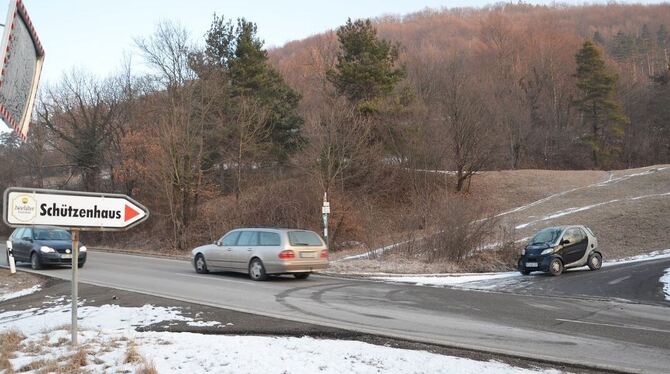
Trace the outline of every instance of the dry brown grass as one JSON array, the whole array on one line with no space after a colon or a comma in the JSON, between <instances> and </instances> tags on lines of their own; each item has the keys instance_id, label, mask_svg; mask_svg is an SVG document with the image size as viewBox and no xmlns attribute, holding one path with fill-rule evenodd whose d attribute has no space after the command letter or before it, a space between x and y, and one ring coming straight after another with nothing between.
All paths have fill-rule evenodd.
<instances>
[{"instance_id":1,"label":"dry brown grass","mask_svg":"<svg viewBox=\"0 0 670 374\"><path fill-rule=\"evenodd\" d=\"M144 360L141 366L137 369L136 373L139 374L158 374L158 371L152 361Z\"/></svg>"},{"instance_id":2,"label":"dry brown grass","mask_svg":"<svg viewBox=\"0 0 670 374\"><path fill-rule=\"evenodd\" d=\"M128 344L124 361L124 363L138 363L142 361L142 357L141 356L137 350L135 342L131 340Z\"/></svg>"},{"instance_id":3,"label":"dry brown grass","mask_svg":"<svg viewBox=\"0 0 670 374\"><path fill-rule=\"evenodd\" d=\"M76 372L80 368L88 365L88 359L89 351L85 346L81 346L70 356L67 364L66 369L72 372Z\"/></svg>"},{"instance_id":4,"label":"dry brown grass","mask_svg":"<svg viewBox=\"0 0 670 374\"><path fill-rule=\"evenodd\" d=\"M10 361L9 360L14 357L15 352L20 348L21 343L26 337L20 332L16 330L9 330L0 334L0 370L1 370L9 374L14 372Z\"/></svg>"}]
</instances>

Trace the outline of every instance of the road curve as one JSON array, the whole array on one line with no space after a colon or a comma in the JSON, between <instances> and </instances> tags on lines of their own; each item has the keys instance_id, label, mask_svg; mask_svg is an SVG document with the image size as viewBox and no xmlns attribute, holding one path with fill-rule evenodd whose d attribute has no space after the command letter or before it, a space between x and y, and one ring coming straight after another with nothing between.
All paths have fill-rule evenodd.
<instances>
[{"instance_id":1,"label":"road curve","mask_svg":"<svg viewBox=\"0 0 670 374\"><path fill-rule=\"evenodd\" d=\"M246 276L230 274L196 274L189 263L185 261L91 251L85 267L80 272L80 282L116 288L234 310L417 341L474 349L525 357L530 359L555 361L598 368L634 372L666 373L670 365L670 308L666 305L651 305L607 300L536 295L531 292L524 294L482 292L447 288L436 288L317 276L304 280L296 280L291 277L280 277L268 282L251 282ZM38 273L70 280L70 268L53 268Z\"/></svg>"}]
</instances>

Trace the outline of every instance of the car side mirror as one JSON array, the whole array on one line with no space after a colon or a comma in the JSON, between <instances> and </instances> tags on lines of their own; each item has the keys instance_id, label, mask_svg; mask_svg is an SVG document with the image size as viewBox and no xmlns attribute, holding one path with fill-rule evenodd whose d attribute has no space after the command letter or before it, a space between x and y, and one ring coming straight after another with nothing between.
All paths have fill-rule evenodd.
<instances>
[{"instance_id":1,"label":"car side mirror","mask_svg":"<svg viewBox=\"0 0 670 374\"><path fill-rule=\"evenodd\" d=\"M222 244L220 240L218 240L213 243L217 246L221 246Z\"/></svg>"},{"instance_id":2,"label":"car side mirror","mask_svg":"<svg viewBox=\"0 0 670 374\"><path fill-rule=\"evenodd\" d=\"M560 244L563 245L569 244L571 243L570 240L566 239L562 239L564 240L561 240Z\"/></svg>"}]
</instances>

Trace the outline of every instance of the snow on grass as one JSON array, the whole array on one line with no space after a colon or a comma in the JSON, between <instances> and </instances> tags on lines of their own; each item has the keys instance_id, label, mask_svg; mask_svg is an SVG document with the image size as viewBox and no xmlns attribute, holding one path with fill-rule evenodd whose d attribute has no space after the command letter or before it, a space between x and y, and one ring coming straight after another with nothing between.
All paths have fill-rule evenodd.
<instances>
[{"instance_id":1,"label":"snow on grass","mask_svg":"<svg viewBox=\"0 0 670 374\"><path fill-rule=\"evenodd\" d=\"M670 196L670 192L664 192L666 193L661 193L638 196L612 200L594 204L581 207L574 207L559 211L553 213L532 221L522 224L516 226L515 229L521 229L535 224L541 222L576 213L588 210L605 205L621 202L639 200L643 199L661 197Z\"/></svg>"},{"instance_id":2,"label":"snow on grass","mask_svg":"<svg viewBox=\"0 0 670 374\"><path fill-rule=\"evenodd\" d=\"M135 328L152 324L164 325L176 321L210 324L212 321L196 321L181 314L180 309L147 305L138 308L122 307L116 305L82 306L80 312L79 348L71 348L68 322L70 317L68 305L50 305L46 307L0 313L0 333L16 329L26 336L18 350L9 360L14 370L30 372L44 371L57 372L73 365L79 370L86 372L140 372L149 365L161 373L177 372L182 373L313 373L428 373L432 372L451 373L531 373L539 370L524 369L493 361L486 362L419 351L400 349L354 341L331 340L306 337L276 337L240 336L166 332L139 332ZM542 372L556 373L555 369Z\"/></svg>"},{"instance_id":3,"label":"snow on grass","mask_svg":"<svg viewBox=\"0 0 670 374\"><path fill-rule=\"evenodd\" d=\"M624 258L607 260L603 262L603 267L634 263L640 262L651 261L661 259L670 258L670 249L664 249L643 254Z\"/></svg>"},{"instance_id":4,"label":"snow on grass","mask_svg":"<svg viewBox=\"0 0 670 374\"><path fill-rule=\"evenodd\" d=\"M396 283L405 283L420 286L443 287L450 287L481 290L488 290L503 289L507 287L514 286L524 281L531 279L523 276L518 272L493 272L489 273L454 273L432 274L395 274L373 273L357 274L366 276L371 279ZM670 249L655 251L640 255L619 259L607 260L603 262L603 267L612 266L670 258ZM582 267L569 269L566 272L589 270L587 266ZM667 276L669 281L670 276Z\"/></svg>"},{"instance_id":5,"label":"snow on grass","mask_svg":"<svg viewBox=\"0 0 670 374\"><path fill-rule=\"evenodd\" d=\"M372 279L385 281L389 282L406 283L422 286L438 286L436 287L451 286L460 288L493 289L498 287L502 284L497 282L499 281L522 276L517 272L499 272L495 273L464 273L460 274L456 273L442 274L417 275L403 276L377 276L369 277Z\"/></svg>"},{"instance_id":6,"label":"snow on grass","mask_svg":"<svg viewBox=\"0 0 670 374\"><path fill-rule=\"evenodd\" d=\"M660 281L663 285L663 290L665 295L665 299L669 301L670 301L670 268L666 269L664 274L660 279Z\"/></svg>"},{"instance_id":7,"label":"snow on grass","mask_svg":"<svg viewBox=\"0 0 670 374\"><path fill-rule=\"evenodd\" d=\"M16 298L34 293L40 290L42 286L38 285L34 285L36 286L30 287L30 288L12 292L8 292L0 294L0 302L11 299Z\"/></svg>"}]
</instances>

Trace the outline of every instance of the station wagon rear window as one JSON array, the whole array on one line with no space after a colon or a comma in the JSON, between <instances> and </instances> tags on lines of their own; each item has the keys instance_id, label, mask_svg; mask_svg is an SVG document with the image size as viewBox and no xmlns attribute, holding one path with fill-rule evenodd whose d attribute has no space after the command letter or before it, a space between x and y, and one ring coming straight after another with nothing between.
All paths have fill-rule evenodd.
<instances>
[{"instance_id":1,"label":"station wagon rear window","mask_svg":"<svg viewBox=\"0 0 670 374\"><path fill-rule=\"evenodd\" d=\"M262 246L277 246L281 245L281 242L279 234L271 232L260 232L259 245Z\"/></svg>"},{"instance_id":2,"label":"station wagon rear window","mask_svg":"<svg viewBox=\"0 0 670 374\"><path fill-rule=\"evenodd\" d=\"M312 232L306 231L290 231L288 233L289 241L292 246L322 246L323 244L319 236Z\"/></svg>"}]
</instances>

